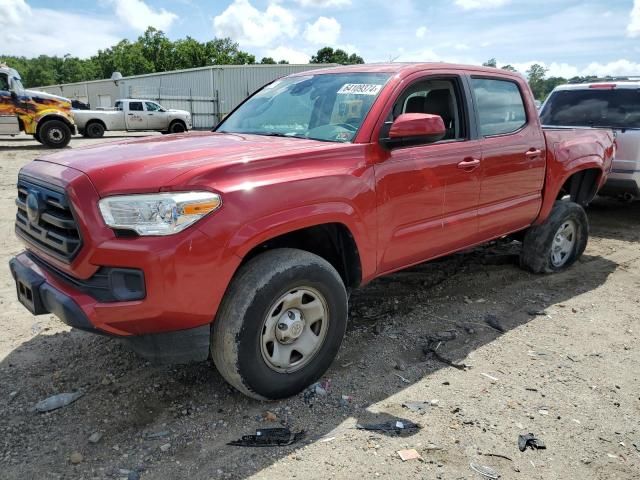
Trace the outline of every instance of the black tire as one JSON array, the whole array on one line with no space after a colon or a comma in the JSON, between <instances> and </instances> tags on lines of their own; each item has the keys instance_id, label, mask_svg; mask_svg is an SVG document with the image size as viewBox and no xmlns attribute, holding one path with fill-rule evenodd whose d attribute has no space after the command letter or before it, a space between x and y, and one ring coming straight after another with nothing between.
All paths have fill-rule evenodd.
<instances>
[{"instance_id":1,"label":"black tire","mask_svg":"<svg viewBox=\"0 0 640 480\"><path fill-rule=\"evenodd\" d=\"M168 132L172 134L175 133L182 133L187 131L187 128L185 123L179 120L175 120L170 124Z\"/></svg>"},{"instance_id":2,"label":"black tire","mask_svg":"<svg viewBox=\"0 0 640 480\"><path fill-rule=\"evenodd\" d=\"M71 137L71 130L67 124L60 120L48 120L38 128L37 135L42 144L50 148L64 148L69 144Z\"/></svg>"},{"instance_id":3,"label":"black tire","mask_svg":"<svg viewBox=\"0 0 640 480\"><path fill-rule=\"evenodd\" d=\"M589 230L588 218L583 207L574 202L566 201L556 201L549 216L543 224L531 227L525 232L520 259L520 266L535 273L552 273L566 269L578 260L583 253L587 245ZM552 256L555 239L561 228L570 223L574 226L573 243L566 255L558 262L554 263Z\"/></svg>"},{"instance_id":4,"label":"black tire","mask_svg":"<svg viewBox=\"0 0 640 480\"><path fill-rule=\"evenodd\" d=\"M250 260L238 270L227 291L220 307L212 328L211 350L214 363L225 380L241 392L258 400L285 398L298 393L321 377L329 367L338 351L345 333L348 313L348 299L346 289L338 272L323 258L305 251L294 249L275 249L264 253ZM264 323L273 307L282 296L306 287L313 288L322 295L328 313L326 332L315 353L304 365L295 371L286 373L275 371L265 360L262 348L262 336L266 330Z\"/></svg>"},{"instance_id":5,"label":"black tire","mask_svg":"<svg viewBox=\"0 0 640 480\"><path fill-rule=\"evenodd\" d=\"M84 132L84 136L88 138L100 138L104 136L105 128L103 124L99 122L94 121L86 125Z\"/></svg>"},{"instance_id":6,"label":"black tire","mask_svg":"<svg viewBox=\"0 0 640 480\"><path fill-rule=\"evenodd\" d=\"M33 136L35 140L39 142L40 143L42 143L42 141L38 132L36 132Z\"/></svg>"}]
</instances>

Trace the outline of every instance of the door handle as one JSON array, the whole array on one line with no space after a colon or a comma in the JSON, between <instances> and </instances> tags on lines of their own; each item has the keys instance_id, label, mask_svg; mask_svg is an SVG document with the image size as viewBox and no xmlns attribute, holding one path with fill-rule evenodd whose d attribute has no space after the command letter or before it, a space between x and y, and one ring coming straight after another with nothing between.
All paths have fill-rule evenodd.
<instances>
[{"instance_id":1,"label":"door handle","mask_svg":"<svg viewBox=\"0 0 640 480\"><path fill-rule=\"evenodd\" d=\"M133 113L129 113L128 116L133 116L134 114Z\"/></svg>"},{"instance_id":2,"label":"door handle","mask_svg":"<svg viewBox=\"0 0 640 480\"><path fill-rule=\"evenodd\" d=\"M457 164L458 168L470 171L476 169L480 164L480 160L478 159L472 158L468 158Z\"/></svg>"},{"instance_id":3,"label":"door handle","mask_svg":"<svg viewBox=\"0 0 640 480\"><path fill-rule=\"evenodd\" d=\"M540 149L531 149L525 153L525 156L528 158L534 158L540 156L542 152Z\"/></svg>"}]
</instances>

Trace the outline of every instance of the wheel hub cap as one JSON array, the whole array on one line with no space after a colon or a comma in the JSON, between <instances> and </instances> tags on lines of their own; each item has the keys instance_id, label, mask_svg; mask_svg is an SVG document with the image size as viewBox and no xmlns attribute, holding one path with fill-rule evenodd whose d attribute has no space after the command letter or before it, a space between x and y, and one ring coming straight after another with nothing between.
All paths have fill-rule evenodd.
<instances>
[{"instance_id":1,"label":"wheel hub cap","mask_svg":"<svg viewBox=\"0 0 640 480\"><path fill-rule=\"evenodd\" d=\"M286 311L280 318L277 323L276 336L277 340L283 344L287 344L292 342L299 338L303 331L305 324L300 311L296 309L292 309Z\"/></svg>"},{"instance_id":2,"label":"wheel hub cap","mask_svg":"<svg viewBox=\"0 0 640 480\"><path fill-rule=\"evenodd\" d=\"M572 220L568 220L561 225L557 231L552 244L551 253L551 263L556 267L560 267L568 261L570 256L573 251L576 240L576 225Z\"/></svg>"},{"instance_id":3,"label":"wheel hub cap","mask_svg":"<svg viewBox=\"0 0 640 480\"><path fill-rule=\"evenodd\" d=\"M290 373L302 368L314 359L323 345L328 329L329 313L326 301L321 293L312 287L301 287L284 294L274 302L268 312L263 324L260 342L262 357L269 368L280 373Z\"/></svg>"},{"instance_id":4,"label":"wheel hub cap","mask_svg":"<svg viewBox=\"0 0 640 480\"><path fill-rule=\"evenodd\" d=\"M49 133L49 137L53 140L58 141L62 138L62 133L60 130L56 129L52 129Z\"/></svg>"}]
</instances>

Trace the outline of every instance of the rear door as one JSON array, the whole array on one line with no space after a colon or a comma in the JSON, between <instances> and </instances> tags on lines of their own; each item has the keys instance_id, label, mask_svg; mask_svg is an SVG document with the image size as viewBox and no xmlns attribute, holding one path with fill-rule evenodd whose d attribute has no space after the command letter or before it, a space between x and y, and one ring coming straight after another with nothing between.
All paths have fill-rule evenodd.
<instances>
[{"instance_id":1,"label":"rear door","mask_svg":"<svg viewBox=\"0 0 640 480\"><path fill-rule=\"evenodd\" d=\"M142 101L128 101L127 111L125 113L125 119L127 130L146 130L147 128L148 122L145 110L144 109Z\"/></svg>"},{"instance_id":2,"label":"rear door","mask_svg":"<svg viewBox=\"0 0 640 480\"><path fill-rule=\"evenodd\" d=\"M523 83L507 77L476 76L472 75L470 81L473 93L478 131L482 144L482 172L478 212L479 236L485 240L497 237L526 227L535 219L540 209L546 164L546 144L531 95Z\"/></svg>"},{"instance_id":3,"label":"rear door","mask_svg":"<svg viewBox=\"0 0 640 480\"><path fill-rule=\"evenodd\" d=\"M0 134L15 134L19 133L19 125L16 113L14 100L11 95L9 84L9 79L7 73L0 72Z\"/></svg>"},{"instance_id":4,"label":"rear door","mask_svg":"<svg viewBox=\"0 0 640 480\"><path fill-rule=\"evenodd\" d=\"M438 142L400 146L389 150L385 159L375 166L379 221L379 271L384 272L397 269L457 250L475 242L477 237L477 209L480 184L480 142L473 137L469 120L469 93L461 76L434 74L415 78L397 95L387 116L385 125L390 126L399 115L405 113L427 113L441 115L447 129L446 137Z\"/></svg>"}]
</instances>

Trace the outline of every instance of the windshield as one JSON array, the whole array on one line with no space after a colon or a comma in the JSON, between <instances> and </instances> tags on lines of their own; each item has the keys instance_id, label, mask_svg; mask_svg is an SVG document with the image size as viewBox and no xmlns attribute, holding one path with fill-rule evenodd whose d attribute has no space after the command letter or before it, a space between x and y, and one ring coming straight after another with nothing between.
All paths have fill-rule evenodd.
<instances>
[{"instance_id":1,"label":"windshield","mask_svg":"<svg viewBox=\"0 0 640 480\"><path fill-rule=\"evenodd\" d=\"M606 90L594 88L581 90L562 90L553 92L541 111L541 120L543 125L558 126L602 127L622 129L633 128L640 128L640 89L623 88Z\"/></svg>"},{"instance_id":2,"label":"windshield","mask_svg":"<svg viewBox=\"0 0 640 480\"><path fill-rule=\"evenodd\" d=\"M352 141L376 98L389 78L391 74L369 73L342 73L309 75L284 78L268 85L244 103L217 127L217 132L283 136L338 142L348 142Z\"/></svg>"}]
</instances>

